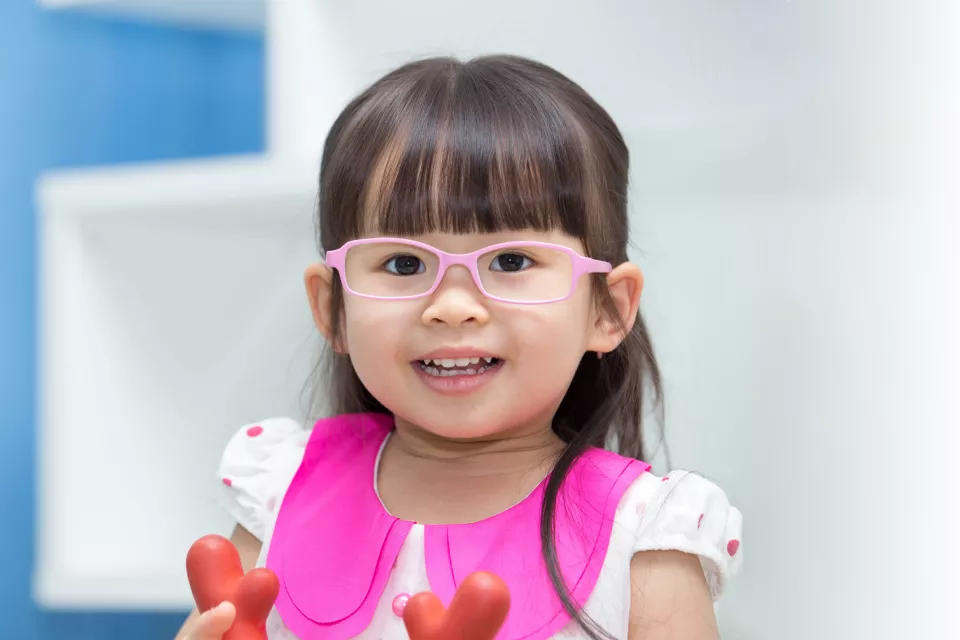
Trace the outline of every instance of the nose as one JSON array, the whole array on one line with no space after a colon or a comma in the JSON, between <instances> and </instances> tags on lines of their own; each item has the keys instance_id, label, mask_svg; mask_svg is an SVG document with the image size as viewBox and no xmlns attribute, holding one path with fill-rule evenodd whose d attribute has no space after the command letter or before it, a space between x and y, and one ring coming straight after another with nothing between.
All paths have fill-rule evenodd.
<instances>
[{"instance_id":1,"label":"nose","mask_svg":"<svg viewBox=\"0 0 960 640\"><path fill-rule=\"evenodd\" d=\"M486 299L476 285L467 269L461 266L453 266L445 274L438 287L429 298L429 303L422 315L422 322L426 325L446 325L452 327L459 327L469 324L483 325L489 321L489 311L486 305Z\"/></svg>"}]
</instances>

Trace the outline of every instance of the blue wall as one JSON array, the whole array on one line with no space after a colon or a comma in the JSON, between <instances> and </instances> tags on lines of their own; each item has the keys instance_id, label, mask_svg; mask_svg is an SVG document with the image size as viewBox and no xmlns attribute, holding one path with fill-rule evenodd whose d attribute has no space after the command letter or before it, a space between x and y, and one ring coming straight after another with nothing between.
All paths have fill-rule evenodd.
<instances>
[{"instance_id":1,"label":"blue wall","mask_svg":"<svg viewBox=\"0 0 960 640\"><path fill-rule=\"evenodd\" d=\"M264 136L263 48L261 38L224 36L214 33L160 28L47 12L36 7L35 0L0 0L0 436L0 558L0 638L15 640L170 640L182 621L181 615L56 613L39 612L31 601L30 586L34 547L35 372L36 232L33 185L37 175L49 168L262 151Z\"/></svg>"}]
</instances>

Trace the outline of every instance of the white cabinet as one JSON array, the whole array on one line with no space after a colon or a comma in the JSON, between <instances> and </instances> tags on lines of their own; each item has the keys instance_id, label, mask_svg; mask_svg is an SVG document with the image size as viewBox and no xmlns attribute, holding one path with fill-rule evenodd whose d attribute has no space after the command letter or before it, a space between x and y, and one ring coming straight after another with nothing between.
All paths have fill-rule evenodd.
<instances>
[{"instance_id":1,"label":"white cabinet","mask_svg":"<svg viewBox=\"0 0 960 640\"><path fill-rule=\"evenodd\" d=\"M245 422L278 414L304 417L300 397L318 348L301 281L302 270L315 256L311 217L314 198L312 171L250 157L219 161L69 172L44 177L38 188L41 235L39 537L35 592L41 604L60 607L186 608L190 603L183 563L190 542L209 532L228 532L229 525L215 504L217 462L228 437Z\"/></svg>"}]
</instances>

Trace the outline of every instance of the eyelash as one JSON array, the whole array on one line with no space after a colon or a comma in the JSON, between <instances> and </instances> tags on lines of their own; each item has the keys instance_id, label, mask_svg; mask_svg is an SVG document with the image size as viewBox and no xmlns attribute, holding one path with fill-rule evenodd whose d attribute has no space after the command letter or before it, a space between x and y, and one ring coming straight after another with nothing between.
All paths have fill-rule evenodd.
<instances>
[{"instance_id":1,"label":"eyelash","mask_svg":"<svg viewBox=\"0 0 960 640\"><path fill-rule=\"evenodd\" d=\"M537 263L534 259L518 251L505 250L504 252L496 255L491 262L491 266L496 263L498 258L505 255L515 255L521 257L524 261L529 262L529 265L525 265L521 267L520 271L524 270L536 265ZM497 271L506 272L504 269L490 269Z\"/></svg>"},{"instance_id":2,"label":"eyelash","mask_svg":"<svg viewBox=\"0 0 960 640\"><path fill-rule=\"evenodd\" d=\"M397 254L387 258L381 266L382 269L393 275L416 275L425 272L425 263L418 257L411 254ZM408 257L417 259L420 263L420 267L416 274L401 274L394 270L391 270L388 266L390 263L402 257Z\"/></svg>"}]
</instances>

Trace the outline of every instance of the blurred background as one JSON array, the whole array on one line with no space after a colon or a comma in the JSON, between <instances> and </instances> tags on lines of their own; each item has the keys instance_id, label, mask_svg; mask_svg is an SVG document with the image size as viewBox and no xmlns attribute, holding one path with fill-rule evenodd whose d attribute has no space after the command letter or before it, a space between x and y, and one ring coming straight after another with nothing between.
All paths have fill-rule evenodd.
<instances>
[{"instance_id":1,"label":"blurred background","mask_svg":"<svg viewBox=\"0 0 960 640\"><path fill-rule=\"evenodd\" d=\"M644 305L665 374L668 442L673 466L697 470L724 487L745 516L744 568L718 609L724 640L958 638L956 574L960 566L955 467L960 413L960 255L957 248L958 8L950 2L819 2L791 0L490 1L484 4L434 0L1 0L0 13L0 498L1 508L0 637L22 640L171 639L191 605L182 562L191 541L231 527L216 507L216 464L227 438L241 425L274 415L304 416L303 391L317 346L301 291L301 269L316 256L310 224L319 154L326 130L347 99L383 73L414 57L509 52L538 58L574 78L611 112L631 147L634 258L648 274Z\"/></svg>"}]
</instances>

